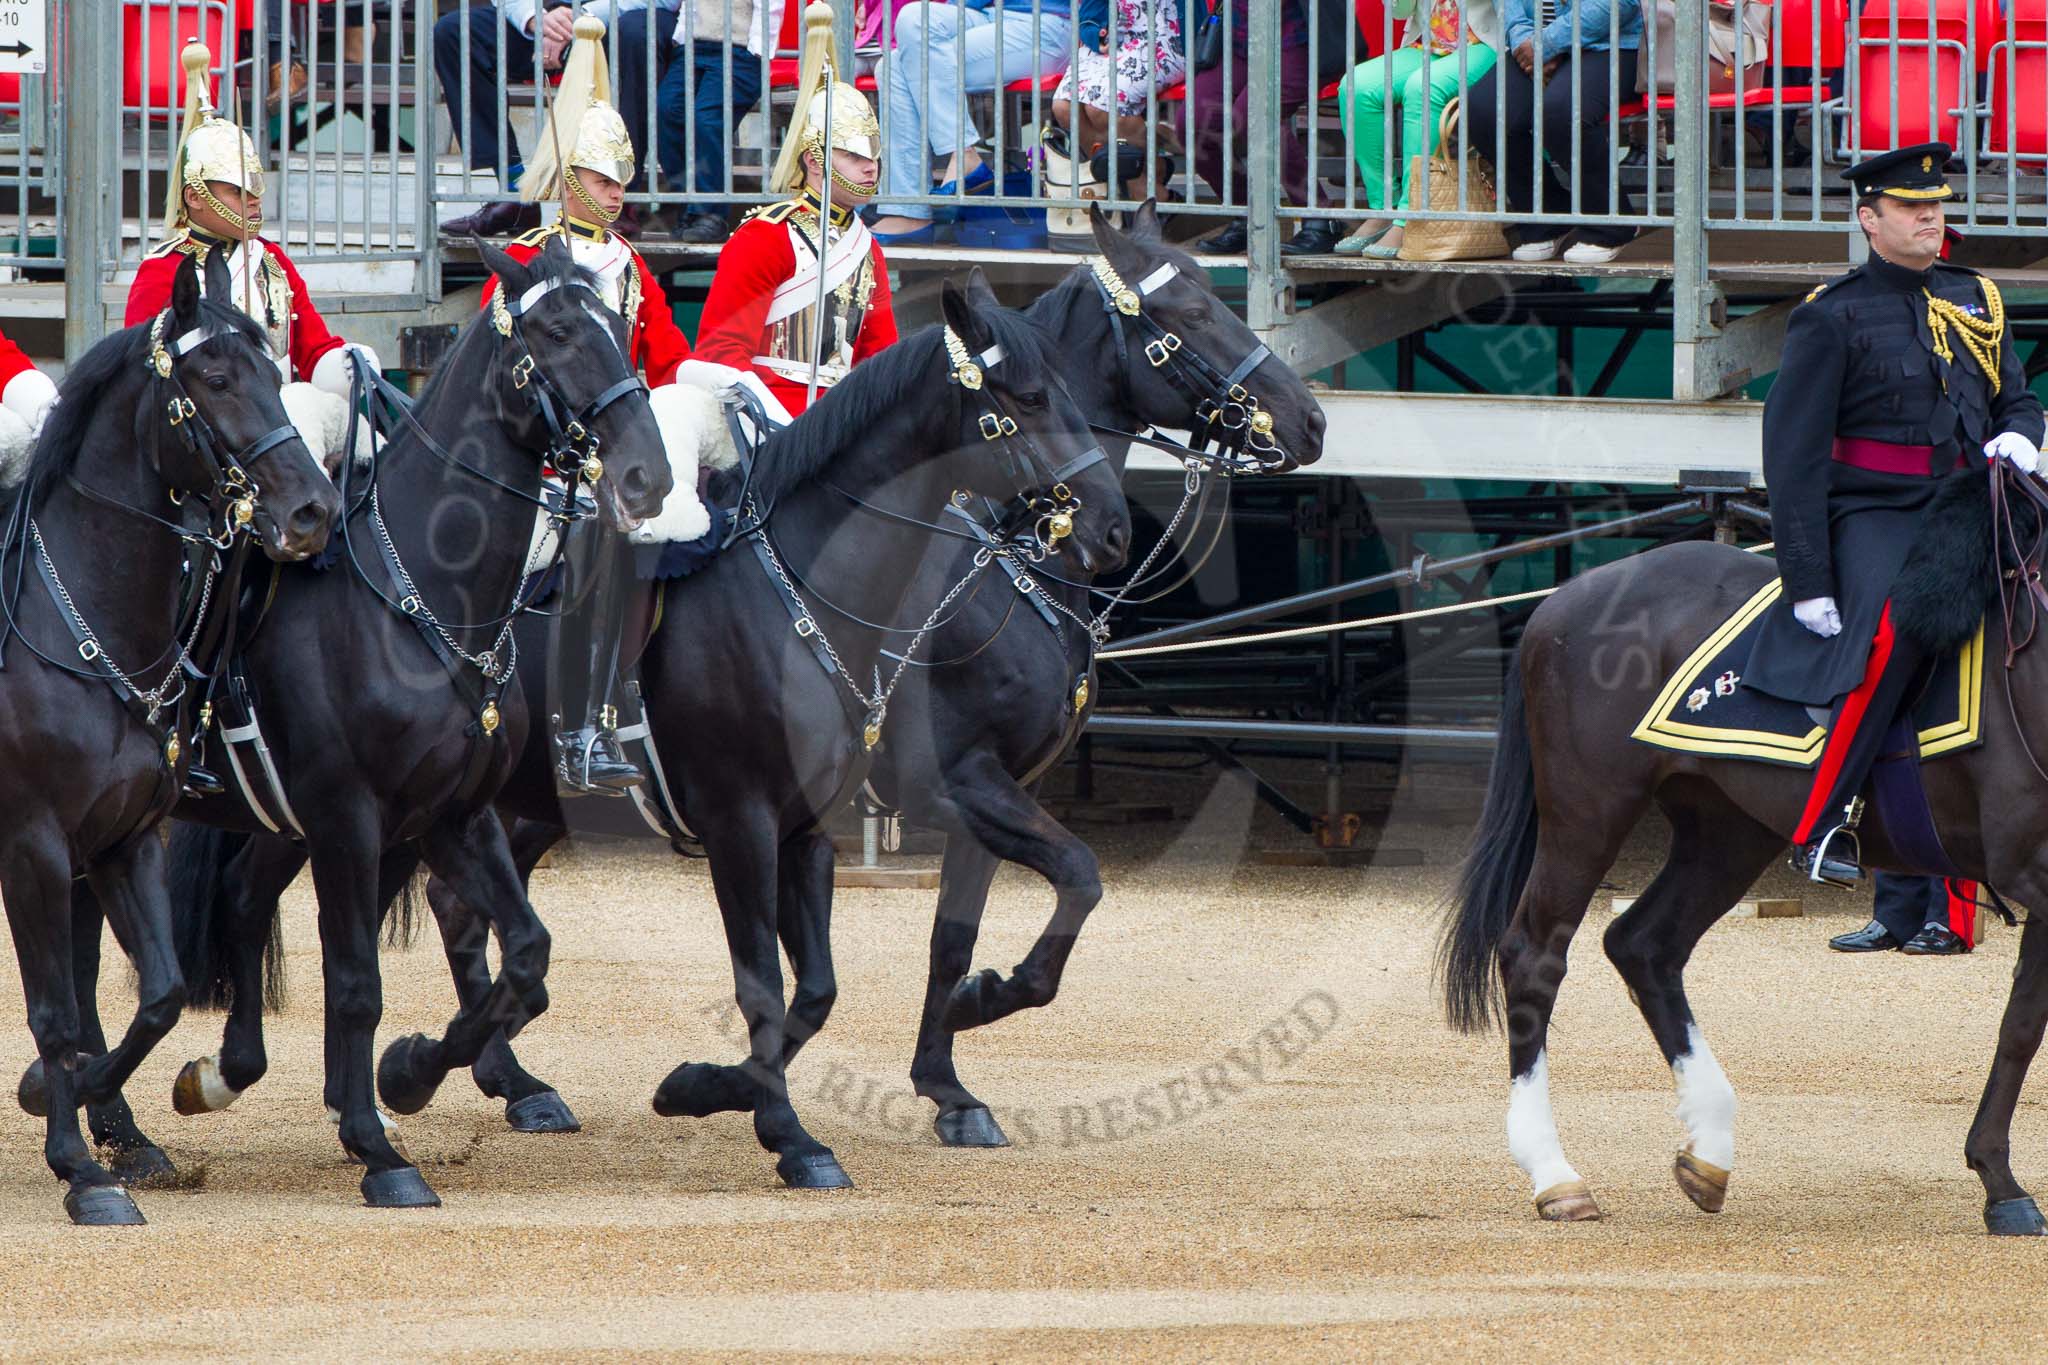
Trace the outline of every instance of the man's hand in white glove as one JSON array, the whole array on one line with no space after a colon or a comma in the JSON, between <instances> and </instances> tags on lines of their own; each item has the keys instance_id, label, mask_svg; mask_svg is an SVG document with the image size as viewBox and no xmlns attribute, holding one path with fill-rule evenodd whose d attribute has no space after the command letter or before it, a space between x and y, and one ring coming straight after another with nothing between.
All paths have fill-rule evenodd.
<instances>
[{"instance_id":1,"label":"man's hand in white glove","mask_svg":"<svg viewBox=\"0 0 2048 1365\"><path fill-rule=\"evenodd\" d=\"M1824 638L1829 638L1841 633L1842 624L1835 600L1831 597L1820 597L1800 601L1793 604L1793 612L1799 623L1810 631Z\"/></svg>"},{"instance_id":2,"label":"man's hand in white glove","mask_svg":"<svg viewBox=\"0 0 2048 1365\"><path fill-rule=\"evenodd\" d=\"M1984 451L1987 459L2005 458L2024 473L2034 474L2039 466L2041 452L2028 438L2016 432L2003 432L1985 444Z\"/></svg>"}]
</instances>

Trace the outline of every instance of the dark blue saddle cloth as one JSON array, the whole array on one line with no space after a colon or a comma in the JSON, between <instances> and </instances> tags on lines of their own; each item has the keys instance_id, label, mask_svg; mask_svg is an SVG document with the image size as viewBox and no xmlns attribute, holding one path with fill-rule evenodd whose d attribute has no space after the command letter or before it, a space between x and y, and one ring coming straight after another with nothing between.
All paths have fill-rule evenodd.
<instances>
[{"instance_id":1,"label":"dark blue saddle cloth","mask_svg":"<svg viewBox=\"0 0 2048 1365\"><path fill-rule=\"evenodd\" d=\"M1740 685L1765 611L1778 599L1783 583L1775 577L1707 637L1669 678L1636 727L1633 737L1652 746L1689 753L1746 759L1809 769L1820 759L1828 728L1804 707ZM1984 642L1982 626L1961 651L1940 660L1911 717L1922 760L1970 748L1980 743Z\"/></svg>"},{"instance_id":2,"label":"dark blue saddle cloth","mask_svg":"<svg viewBox=\"0 0 2048 1365\"><path fill-rule=\"evenodd\" d=\"M710 520L708 532L694 540L634 547L635 573L643 582L684 578L701 571L720 555L728 538L732 521L732 511L707 499L705 504Z\"/></svg>"}]
</instances>

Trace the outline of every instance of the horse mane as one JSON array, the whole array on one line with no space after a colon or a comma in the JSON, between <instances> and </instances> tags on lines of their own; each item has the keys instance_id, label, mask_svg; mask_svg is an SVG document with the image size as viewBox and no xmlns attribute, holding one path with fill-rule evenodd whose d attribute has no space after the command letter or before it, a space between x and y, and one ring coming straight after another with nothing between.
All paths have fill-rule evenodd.
<instances>
[{"instance_id":1,"label":"horse mane","mask_svg":"<svg viewBox=\"0 0 2048 1365\"><path fill-rule=\"evenodd\" d=\"M114 333L94 345L76 364L69 367L59 391L59 398L36 444L23 484L38 507L60 479L74 468L93 420L101 413L103 395L117 383L130 365L141 366L154 319ZM200 304L200 323L207 331L230 331L267 350L264 334L256 322L238 309L203 299Z\"/></svg>"},{"instance_id":2,"label":"horse mane","mask_svg":"<svg viewBox=\"0 0 2048 1365\"><path fill-rule=\"evenodd\" d=\"M818 397L797 422L769 437L756 469L753 494L764 506L772 504L798 487L822 475L842 450L870 436L878 423L907 406L915 409L931 406L932 363L944 363L943 325L935 324L920 329L853 367L848 376ZM979 313L1004 353L1003 365L1027 364L1043 375L1052 372L1053 338L1047 329L1021 312L1001 307Z\"/></svg>"}]
</instances>

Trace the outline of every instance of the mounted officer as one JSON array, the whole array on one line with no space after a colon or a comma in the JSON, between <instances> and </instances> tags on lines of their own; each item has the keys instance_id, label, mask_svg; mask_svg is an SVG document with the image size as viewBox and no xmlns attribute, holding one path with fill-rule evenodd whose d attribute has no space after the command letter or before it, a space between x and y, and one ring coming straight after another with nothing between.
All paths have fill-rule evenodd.
<instances>
[{"instance_id":1,"label":"mounted officer","mask_svg":"<svg viewBox=\"0 0 2048 1365\"><path fill-rule=\"evenodd\" d=\"M2002 299L1993 281L1944 261L1947 145L1927 144L1876 155L1843 172L1856 188L1856 215L1871 247L1866 264L1815 291L1792 313L1778 377L1765 404L1763 458L1783 593L1768 614L1744 673L1743 685L1807 706L1832 708L1830 732L1796 831L1797 864L1813 879L1847 884L1861 875L1855 835L1862 787L1888 729L1930 660L1893 624L1890 591L1937 489L1950 472L2003 458L2029 474L2037 468L2044 418L2008 334Z\"/></svg>"},{"instance_id":2,"label":"mounted officer","mask_svg":"<svg viewBox=\"0 0 2048 1365\"><path fill-rule=\"evenodd\" d=\"M236 306L243 307L263 328L284 380L310 383L316 390L345 399L351 383L346 351L355 350L375 369L380 367L375 351L333 335L313 301L302 277L282 249L260 235L265 179L253 142L241 128L214 112L207 91L212 55L204 45L192 42L181 55L188 85L182 135L170 162L164 221L165 240L141 262L127 298L124 326L148 321L169 305L178 265L188 255L203 267L210 252L225 252ZM346 427L341 405L329 402L320 414L329 439L307 432L309 447L330 457ZM302 428L308 425L304 406L287 393L287 408Z\"/></svg>"},{"instance_id":3,"label":"mounted officer","mask_svg":"<svg viewBox=\"0 0 2048 1365\"><path fill-rule=\"evenodd\" d=\"M816 2L808 8L796 106L770 184L790 198L748 215L722 250L700 321L692 380L718 389L738 383L760 400L770 420L785 425L857 363L897 340L887 269L880 245L857 215L878 186L879 123L864 95L848 82L830 81L830 134L827 138L827 59L833 40L831 6Z\"/></svg>"},{"instance_id":4,"label":"mounted officer","mask_svg":"<svg viewBox=\"0 0 2048 1365\"><path fill-rule=\"evenodd\" d=\"M674 382L692 352L664 292L641 254L612 228L635 173L635 152L624 119L608 101L610 85L600 19L580 17L533 163L521 184L530 202L561 201L564 211L554 224L522 235L507 247L508 254L523 264L536 258L555 237L566 241L577 264L592 272L604 303L626 321L629 360L651 385L650 401L671 460L676 485L659 515L633 535L636 541L689 540L703 534L710 522L696 492L698 453L707 434L721 433L715 402L701 390ZM563 602L576 604L560 615L554 660L557 695L554 713L558 785L565 793L626 793L644 778L618 745L613 700L627 603L617 538L597 536L594 523L579 527L569 540ZM482 305L492 308L499 289L494 276L483 290Z\"/></svg>"}]
</instances>

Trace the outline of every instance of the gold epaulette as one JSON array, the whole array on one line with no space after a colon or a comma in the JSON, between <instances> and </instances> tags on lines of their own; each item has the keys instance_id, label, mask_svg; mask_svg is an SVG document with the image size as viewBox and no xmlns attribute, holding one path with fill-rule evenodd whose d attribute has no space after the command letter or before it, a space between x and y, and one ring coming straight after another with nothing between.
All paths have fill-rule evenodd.
<instances>
[{"instance_id":1,"label":"gold epaulette","mask_svg":"<svg viewBox=\"0 0 2048 1365\"><path fill-rule=\"evenodd\" d=\"M757 218L768 223L783 223L803 207L801 201L794 199L787 199L773 204L759 207L744 216L741 223Z\"/></svg>"},{"instance_id":2,"label":"gold epaulette","mask_svg":"<svg viewBox=\"0 0 2048 1365\"><path fill-rule=\"evenodd\" d=\"M1986 376L1993 396L1998 395L2001 386L2000 363L2005 324L2002 296L1993 280L1979 275L1977 281L1985 301L1987 316L1979 319L1961 306L1933 295L1930 290L1922 289L1927 298L1927 318L1934 352L1946 363L1954 364L1953 336L1976 361L1980 370Z\"/></svg>"},{"instance_id":3,"label":"gold epaulette","mask_svg":"<svg viewBox=\"0 0 2048 1365\"><path fill-rule=\"evenodd\" d=\"M1823 282L1815 287L1807 294L1802 302L1811 302L1822 294L1829 286L1829 282Z\"/></svg>"},{"instance_id":4,"label":"gold epaulette","mask_svg":"<svg viewBox=\"0 0 2048 1365\"><path fill-rule=\"evenodd\" d=\"M548 238L559 233L561 229L559 223L555 223L532 229L513 239L513 244L538 248L544 245Z\"/></svg>"},{"instance_id":5,"label":"gold epaulette","mask_svg":"<svg viewBox=\"0 0 2048 1365\"><path fill-rule=\"evenodd\" d=\"M147 254L149 259L177 253L198 257L203 255L204 247L192 239L189 233L182 233L166 240Z\"/></svg>"}]
</instances>

